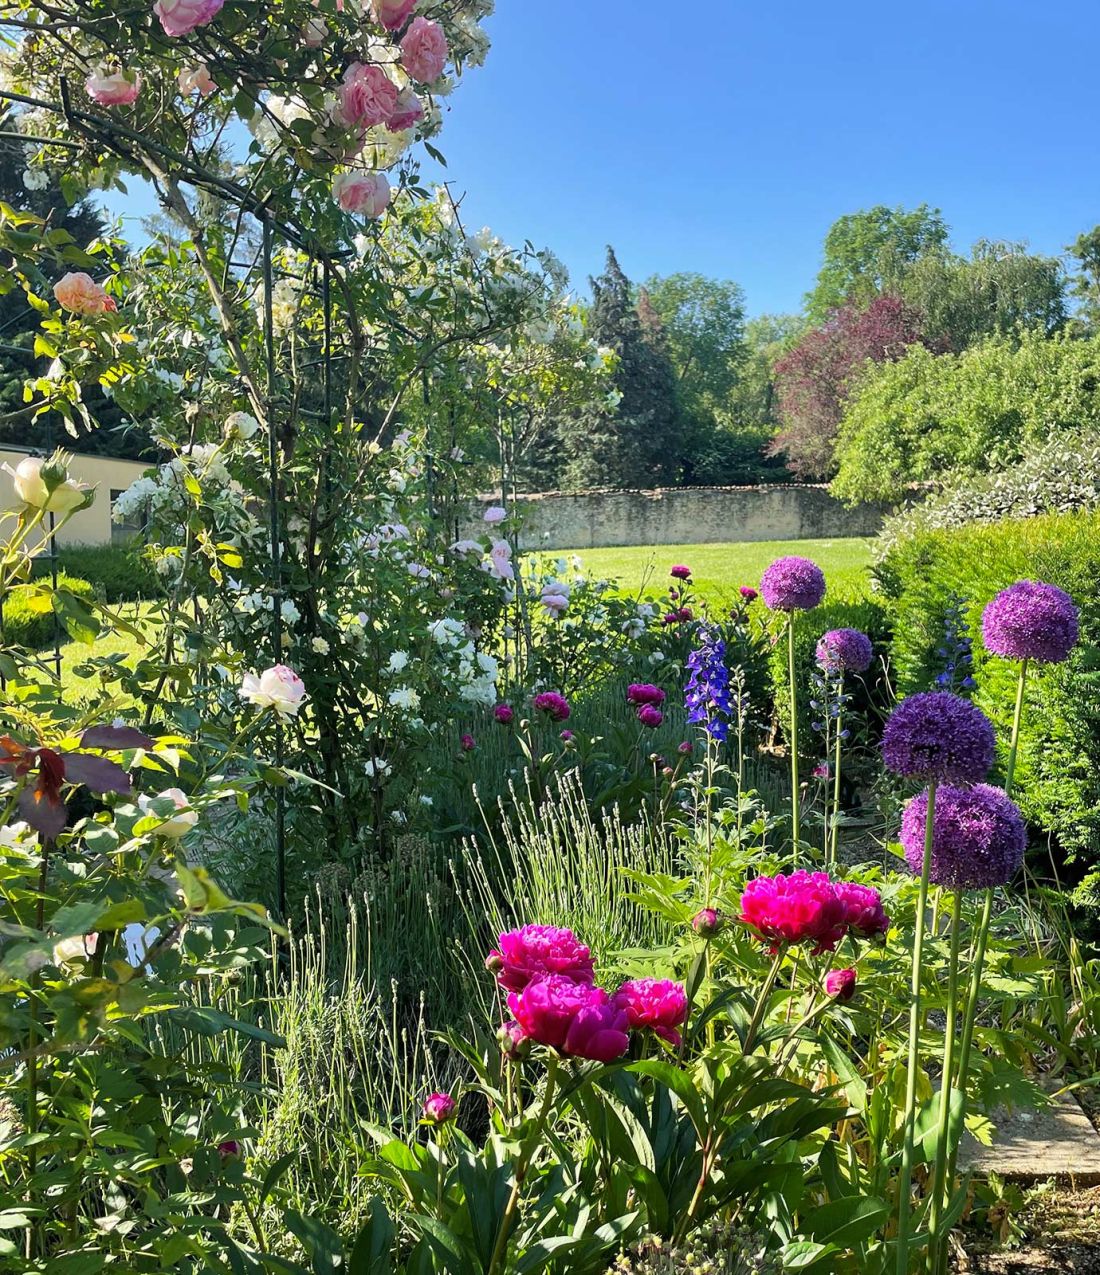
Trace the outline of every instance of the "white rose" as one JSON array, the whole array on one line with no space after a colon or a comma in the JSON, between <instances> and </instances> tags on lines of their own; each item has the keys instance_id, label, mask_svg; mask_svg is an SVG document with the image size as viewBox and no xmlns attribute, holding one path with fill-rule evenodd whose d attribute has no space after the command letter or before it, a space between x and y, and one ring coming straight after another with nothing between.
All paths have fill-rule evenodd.
<instances>
[{"instance_id":1,"label":"white rose","mask_svg":"<svg viewBox=\"0 0 1100 1275\"><path fill-rule=\"evenodd\" d=\"M64 516L70 513L84 502L86 488L72 481L66 476L50 490L41 472L46 463L42 458L26 457L13 470L5 463L1 468L12 477L17 497L28 507L40 509Z\"/></svg>"},{"instance_id":2,"label":"white rose","mask_svg":"<svg viewBox=\"0 0 1100 1275\"><path fill-rule=\"evenodd\" d=\"M241 697L261 708L272 708L281 716L295 716L306 696L304 683L294 670L285 665L275 665L259 675L249 673L244 676L239 692Z\"/></svg>"},{"instance_id":3,"label":"white rose","mask_svg":"<svg viewBox=\"0 0 1100 1275\"><path fill-rule=\"evenodd\" d=\"M151 796L143 794L138 798L138 807L147 815L163 820L155 830L158 835L172 838L181 838L198 823L198 812L192 809L188 799L181 789L173 787ZM170 800L178 813L165 817L158 814L153 805L154 801Z\"/></svg>"}]
</instances>

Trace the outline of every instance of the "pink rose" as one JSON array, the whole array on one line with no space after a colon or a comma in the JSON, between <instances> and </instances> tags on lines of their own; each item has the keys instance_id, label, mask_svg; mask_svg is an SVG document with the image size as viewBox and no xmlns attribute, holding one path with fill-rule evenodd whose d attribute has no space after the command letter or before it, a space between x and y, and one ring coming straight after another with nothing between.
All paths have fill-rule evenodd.
<instances>
[{"instance_id":1,"label":"pink rose","mask_svg":"<svg viewBox=\"0 0 1100 1275\"><path fill-rule=\"evenodd\" d=\"M688 1016L688 1003L685 989L681 984L667 980L640 979L624 982L614 997L615 1004L625 1011L630 1029L648 1029L677 1048L681 1043L681 1036L677 1029L683 1025Z\"/></svg>"},{"instance_id":2,"label":"pink rose","mask_svg":"<svg viewBox=\"0 0 1100 1275\"><path fill-rule=\"evenodd\" d=\"M446 37L440 25L419 15L413 21L400 43L402 66L412 79L422 83L429 83L439 78L444 69L449 53Z\"/></svg>"},{"instance_id":3,"label":"pink rose","mask_svg":"<svg viewBox=\"0 0 1100 1275\"><path fill-rule=\"evenodd\" d=\"M378 172L353 172L336 175L333 181L333 194L340 207L346 212L362 214L375 219L382 217L390 201L391 189L385 174Z\"/></svg>"},{"instance_id":4,"label":"pink rose","mask_svg":"<svg viewBox=\"0 0 1100 1275\"><path fill-rule=\"evenodd\" d=\"M550 975L531 983L521 992L509 994L508 1005L525 1037L570 1055L605 1062L614 1061L625 1053L629 1045L626 1013L612 1002L605 990L557 975Z\"/></svg>"},{"instance_id":5,"label":"pink rose","mask_svg":"<svg viewBox=\"0 0 1100 1275\"><path fill-rule=\"evenodd\" d=\"M177 79L181 95L189 96L197 91L203 98L216 91L217 86L211 77L207 65L200 63L193 68L184 68L179 71Z\"/></svg>"},{"instance_id":6,"label":"pink rose","mask_svg":"<svg viewBox=\"0 0 1100 1275\"><path fill-rule=\"evenodd\" d=\"M399 132L411 127L424 116L424 106L411 88L406 87L398 94L395 112L386 122L386 127L393 132Z\"/></svg>"},{"instance_id":7,"label":"pink rose","mask_svg":"<svg viewBox=\"0 0 1100 1275\"><path fill-rule=\"evenodd\" d=\"M296 716L306 695L303 681L294 670L284 665L277 665L266 670L258 677L250 672L244 676L239 692L242 698L261 708L273 708L281 717Z\"/></svg>"},{"instance_id":8,"label":"pink rose","mask_svg":"<svg viewBox=\"0 0 1100 1275\"><path fill-rule=\"evenodd\" d=\"M501 506L490 506L484 512L483 519L487 524L495 526L500 524L507 517L507 511Z\"/></svg>"},{"instance_id":9,"label":"pink rose","mask_svg":"<svg viewBox=\"0 0 1100 1275\"><path fill-rule=\"evenodd\" d=\"M117 307L113 298L109 297L103 288L84 272L69 272L54 285L53 292L56 299L62 307L72 312L86 316L116 311Z\"/></svg>"},{"instance_id":10,"label":"pink rose","mask_svg":"<svg viewBox=\"0 0 1100 1275\"><path fill-rule=\"evenodd\" d=\"M372 0L372 10L376 21L388 31L394 31L401 27L416 6L417 0Z\"/></svg>"},{"instance_id":11,"label":"pink rose","mask_svg":"<svg viewBox=\"0 0 1100 1275\"><path fill-rule=\"evenodd\" d=\"M488 569L495 578L502 580L514 580L514 568L511 561L512 552L510 544L503 540L495 540L490 548Z\"/></svg>"},{"instance_id":12,"label":"pink rose","mask_svg":"<svg viewBox=\"0 0 1100 1275\"><path fill-rule=\"evenodd\" d=\"M521 991L532 981L550 974L567 978L571 981L590 984L594 979L593 962L589 948L578 940L570 929L539 925L526 925L516 930L503 933L499 936L499 947L490 953L486 966L495 970L499 984L511 993Z\"/></svg>"},{"instance_id":13,"label":"pink rose","mask_svg":"<svg viewBox=\"0 0 1100 1275\"><path fill-rule=\"evenodd\" d=\"M354 62L345 71L343 82L337 93L337 104L333 112L333 119L343 127L365 129L385 122L394 114L397 106L398 90L379 66Z\"/></svg>"},{"instance_id":14,"label":"pink rose","mask_svg":"<svg viewBox=\"0 0 1100 1275\"><path fill-rule=\"evenodd\" d=\"M153 7L164 31L169 37L178 37L188 34L196 28L208 24L223 8L224 0L157 0Z\"/></svg>"},{"instance_id":15,"label":"pink rose","mask_svg":"<svg viewBox=\"0 0 1100 1275\"><path fill-rule=\"evenodd\" d=\"M107 75L101 70L88 76L85 82L86 91L97 104L104 106L130 105L137 99L141 86L141 75L135 72L121 71Z\"/></svg>"}]
</instances>

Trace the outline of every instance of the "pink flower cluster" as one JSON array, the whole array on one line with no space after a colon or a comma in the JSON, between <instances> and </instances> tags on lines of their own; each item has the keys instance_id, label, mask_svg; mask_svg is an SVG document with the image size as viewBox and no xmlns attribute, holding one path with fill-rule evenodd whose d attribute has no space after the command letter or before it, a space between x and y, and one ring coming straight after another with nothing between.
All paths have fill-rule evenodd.
<instances>
[{"instance_id":1,"label":"pink flower cluster","mask_svg":"<svg viewBox=\"0 0 1100 1275\"><path fill-rule=\"evenodd\" d=\"M654 728L662 723L664 716L659 706L665 702L666 694L662 689L653 684L643 683L628 686L627 701L635 707L637 717L643 726Z\"/></svg>"},{"instance_id":2,"label":"pink flower cluster","mask_svg":"<svg viewBox=\"0 0 1100 1275\"><path fill-rule=\"evenodd\" d=\"M668 980L641 979L624 982L613 997L595 984L591 951L567 928L530 925L501 935L498 946L485 963L508 993L508 1006L514 1020L503 1024L499 1034L506 1057L520 1059L529 1040L555 1049L564 1054L606 1063L621 1058L628 1048L630 1030L650 1030L674 1046L680 1043L679 1029L687 1019L688 1003L684 987Z\"/></svg>"},{"instance_id":3,"label":"pink flower cluster","mask_svg":"<svg viewBox=\"0 0 1100 1275\"><path fill-rule=\"evenodd\" d=\"M668 612L662 618L662 624L666 626L670 626L682 623L686 623L692 621L694 617L692 608L685 606Z\"/></svg>"},{"instance_id":4,"label":"pink flower cluster","mask_svg":"<svg viewBox=\"0 0 1100 1275\"><path fill-rule=\"evenodd\" d=\"M877 890L851 882L834 882L826 873L798 870L789 875L779 874L773 877L759 877L749 883L742 895L740 920L758 933L775 953L786 944L810 944L814 954L833 950L847 936L870 938L885 933L890 925Z\"/></svg>"},{"instance_id":5,"label":"pink flower cluster","mask_svg":"<svg viewBox=\"0 0 1100 1275\"><path fill-rule=\"evenodd\" d=\"M153 11L157 16L166 35L174 38L187 35L198 27L208 24L222 9L225 0L157 0L153 7Z\"/></svg>"}]
</instances>

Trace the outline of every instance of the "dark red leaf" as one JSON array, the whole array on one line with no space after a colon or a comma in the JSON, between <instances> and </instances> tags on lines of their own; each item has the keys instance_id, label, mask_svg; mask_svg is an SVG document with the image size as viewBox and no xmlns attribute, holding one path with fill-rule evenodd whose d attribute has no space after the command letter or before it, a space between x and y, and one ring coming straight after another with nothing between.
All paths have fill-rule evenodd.
<instances>
[{"instance_id":1,"label":"dark red leaf","mask_svg":"<svg viewBox=\"0 0 1100 1275\"><path fill-rule=\"evenodd\" d=\"M128 773L116 763L108 759L87 754L77 754L67 753L65 757L65 777L68 782L75 784L83 784L93 791L99 793L112 792L127 796L132 791L132 785Z\"/></svg>"},{"instance_id":2,"label":"dark red leaf","mask_svg":"<svg viewBox=\"0 0 1100 1275\"><path fill-rule=\"evenodd\" d=\"M156 745L151 738L135 728L128 726L93 726L84 731L81 737L81 746L87 748L112 749L129 749L136 748L151 749Z\"/></svg>"},{"instance_id":3,"label":"dark red leaf","mask_svg":"<svg viewBox=\"0 0 1100 1275\"><path fill-rule=\"evenodd\" d=\"M27 787L21 791L18 801L18 809L23 820L42 835L51 838L58 836L65 827L67 820L67 811L63 802L47 793Z\"/></svg>"}]
</instances>

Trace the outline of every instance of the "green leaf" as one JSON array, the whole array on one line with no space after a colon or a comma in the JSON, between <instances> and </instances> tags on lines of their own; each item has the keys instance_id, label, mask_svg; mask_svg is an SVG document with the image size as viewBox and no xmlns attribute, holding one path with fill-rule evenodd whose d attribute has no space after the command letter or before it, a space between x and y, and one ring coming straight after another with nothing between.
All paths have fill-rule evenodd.
<instances>
[{"instance_id":1,"label":"green leaf","mask_svg":"<svg viewBox=\"0 0 1100 1275\"><path fill-rule=\"evenodd\" d=\"M52 595L53 610L72 639L86 645L93 645L100 632L100 624L98 619L86 603L68 590L58 588Z\"/></svg>"},{"instance_id":2,"label":"green leaf","mask_svg":"<svg viewBox=\"0 0 1100 1275\"><path fill-rule=\"evenodd\" d=\"M808 1212L803 1219L803 1225L807 1233L820 1242L841 1247L851 1247L870 1238L883 1226L891 1211L889 1205L883 1200L873 1197L850 1195L830 1202Z\"/></svg>"},{"instance_id":3,"label":"green leaf","mask_svg":"<svg viewBox=\"0 0 1100 1275\"><path fill-rule=\"evenodd\" d=\"M355 1241L348 1264L348 1275L390 1275L393 1269L392 1254L395 1232L393 1224L381 1198L376 1195L371 1200L370 1215Z\"/></svg>"}]
</instances>

